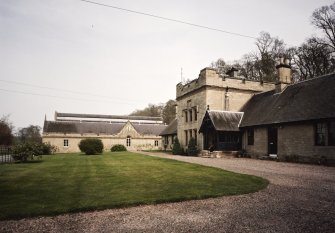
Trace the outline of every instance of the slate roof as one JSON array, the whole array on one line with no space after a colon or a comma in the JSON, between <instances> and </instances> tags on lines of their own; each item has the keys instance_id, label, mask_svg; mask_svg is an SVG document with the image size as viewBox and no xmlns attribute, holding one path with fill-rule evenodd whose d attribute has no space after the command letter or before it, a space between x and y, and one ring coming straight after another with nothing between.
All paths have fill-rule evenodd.
<instances>
[{"instance_id":1,"label":"slate roof","mask_svg":"<svg viewBox=\"0 0 335 233\"><path fill-rule=\"evenodd\" d=\"M111 122L113 123L105 122L82 122L76 121L78 122L70 121L44 121L43 133L74 133L78 134L87 133L91 133L100 134L100 133L113 135L119 133L126 123L126 122L119 123ZM159 135L167 126L160 124L143 124L131 123L139 134L144 134Z\"/></svg>"},{"instance_id":2,"label":"slate roof","mask_svg":"<svg viewBox=\"0 0 335 233\"><path fill-rule=\"evenodd\" d=\"M203 132L206 123L205 121L206 117L207 119L209 118L213 125L216 131L239 131L239 124L244 113L240 112L220 111L218 111L208 110L205 115L201 126L199 130L199 132Z\"/></svg>"},{"instance_id":3,"label":"slate roof","mask_svg":"<svg viewBox=\"0 0 335 233\"><path fill-rule=\"evenodd\" d=\"M155 135L159 136L160 134L167 126L162 124L138 124L132 123L132 124L138 133L142 134L146 134Z\"/></svg>"},{"instance_id":4,"label":"slate roof","mask_svg":"<svg viewBox=\"0 0 335 233\"><path fill-rule=\"evenodd\" d=\"M177 126L178 122L177 119L174 119L160 134L160 136L169 135L177 135Z\"/></svg>"},{"instance_id":5,"label":"slate roof","mask_svg":"<svg viewBox=\"0 0 335 233\"><path fill-rule=\"evenodd\" d=\"M240 127L263 125L303 121L320 119L335 118L335 73L331 74L290 85L281 93L275 93L275 90L254 95L246 104L243 108L244 115L240 125Z\"/></svg>"}]
</instances>

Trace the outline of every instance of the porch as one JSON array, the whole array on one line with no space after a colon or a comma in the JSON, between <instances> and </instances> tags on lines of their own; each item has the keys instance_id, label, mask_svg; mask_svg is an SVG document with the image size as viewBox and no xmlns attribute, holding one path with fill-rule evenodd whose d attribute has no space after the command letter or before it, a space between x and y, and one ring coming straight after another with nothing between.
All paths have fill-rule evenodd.
<instances>
[{"instance_id":1,"label":"porch","mask_svg":"<svg viewBox=\"0 0 335 233\"><path fill-rule=\"evenodd\" d=\"M243 114L239 112L215 111L210 111L208 110L205 115L201 126L198 132L203 134L203 149L211 151L237 151L241 150L242 146L242 135L239 129L238 125Z\"/></svg>"}]
</instances>

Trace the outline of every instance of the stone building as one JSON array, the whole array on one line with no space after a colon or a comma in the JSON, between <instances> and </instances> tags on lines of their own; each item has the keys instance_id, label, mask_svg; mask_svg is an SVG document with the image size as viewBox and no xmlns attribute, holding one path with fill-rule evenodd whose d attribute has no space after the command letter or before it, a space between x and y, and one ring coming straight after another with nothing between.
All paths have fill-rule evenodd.
<instances>
[{"instance_id":1,"label":"stone building","mask_svg":"<svg viewBox=\"0 0 335 233\"><path fill-rule=\"evenodd\" d=\"M243 148L250 154L258 157L265 155L275 155L281 160L293 160L305 162L322 162L335 163L335 73L304 81L285 87L280 80L276 85L275 90L258 94L254 96L242 109L244 113L242 120L239 126L243 135Z\"/></svg>"},{"instance_id":2,"label":"stone building","mask_svg":"<svg viewBox=\"0 0 335 233\"><path fill-rule=\"evenodd\" d=\"M204 127L199 135L199 130L202 125L205 114L209 111L225 111L227 115L234 114L240 111L246 102L255 94L274 89L275 85L271 83L246 80L244 78L237 76L236 70L232 69L228 74L228 76L220 76L214 68L204 68L200 73L198 78L186 84L178 83L176 89L176 93L177 107L176 116L178 120L177 129L178 138L182 146L186 147L189 140L193 136L196 140L199 150L208 149L209 145L213 143L214 137L216 138L216 132L206 130ZM224 139L224 134L231 134L222 128L218 138ZM221 142L222 147L219 148L223 150L230 148L225 148Z\"/></svg>"},{"instance_id":3,"label":"stone building","mask_svg":"<svg viewBox=\"0 0 335 233\"><path fill-rule=\"evenodd\" d=\"M58 152L64 153L69 152L80 152L78 145L80 141L85 138L97 138L101 139L104 145L104 149L108 151L114 144L121 144L127 147L128 150L157 149L162 149L161 137L159 134L167 127L162 122L162 118L158 117L125 116L105 115L83 114L63 113L56 112L54 121L49 121L45 120L43 130L42 141L58 147Z\"/></svg>"},{"instance_id":4,"label":"stone building","mask_svg":"<svg viewBox=\"0 0 335 233\"><path fill-rule=\"evenodd\" d=\"M291 69L288 60L281 59L277 67L278 76L276 83L269 83L254 81L249 81L237 76L234 68L226 77L220 76L213 68L206 68L201 71L198 78L186 84L177 84L176 98L177 102L177 134L182 146L186 147L190 138L195 137L199 150L207 150L211 145L218 151L236 151L244 149L249 155L257 157L272 155L282 160L315 161L322 161L335 162L335 74L328 75L297 83L291 85Z\"/></svg>"}]
</instances>

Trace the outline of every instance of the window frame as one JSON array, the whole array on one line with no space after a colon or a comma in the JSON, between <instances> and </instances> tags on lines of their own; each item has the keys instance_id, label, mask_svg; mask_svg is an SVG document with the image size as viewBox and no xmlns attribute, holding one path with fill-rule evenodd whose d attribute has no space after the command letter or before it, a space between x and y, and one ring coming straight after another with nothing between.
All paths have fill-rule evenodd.
<instances>
[{"instance_id":1,"label":"window frame","mask_svg":"<svg viewBox=\"0 0 335 233\"><path fill-rule=\"evenodd\" d=\"M186 110L184 110L185 116L185 121L187 124L188 120L188 111Z\"/></svg>"},{"instance_id":2,"label":"window frame","mask_svg":"<svg viewBox=\"0 0 335 233\"><path fill-rule=\"evenodd\" d=\"M195 121L199 120L196 118L198 118L197 113L197 107L195 107L197 106L193 107L194 115L194 121Z\"/></svg>"},{"instance_id":3,"label":"window frame","mask_svg":"<svg viewBox=\"0 0 335 233\"><path fill-rule=\"evenodd\" d=\"M194 136L195 142L196 146L197 144L197 129L193 129Z\"/></svg>"},{"instance_id":4,"label":"window frame","mask_svg":"<svg viewBox=\"0 0 335 233\"><path fill-rule=\"evenodd\" d=\"M131 146L131 136L127 136L126 141L126 146L129 147Z\"/></svg>"},{"instance_id":5,"label":"window frame","mask_svg":"<svg viewBox=\"0 0 335 233\"><path fill-rule=\"evenodd\" d=\"M327 131L328 126L327 122L321 121L320 122L316 122L314 126L314 145L317 146L326 146L327 144ZM325 132L322 132L323 131ZM320 136L322 137L319 137Z\"/></svg>"},{"instance_id":6,"label":"window frame","mask_svg":"<svg viewBox=\"0 0 335 233\"><path fill-rule=\"evenodd\" d=\"M185 144L187 147L188 143L188 130L184 130L185 138Z\"/></svg>"},{"instance_id":7,"label":"window frame","mask_svg":"<svg viewBox=\"0 0 335 233\"><path fill-rule=\"evenodd\" d=\"M63 142L63 147L69 147L69 139L64 139Z\"/></svg>"},{"instance_id":8,"label":"window frame","mask_svg":"<svg viewBox=\"0 0 335 233\"><path fill-rule=\"evenodd\" d=\"M247 131L247 145L254 145L254 128L248 128Z\"/></svg>"}]
</instances>

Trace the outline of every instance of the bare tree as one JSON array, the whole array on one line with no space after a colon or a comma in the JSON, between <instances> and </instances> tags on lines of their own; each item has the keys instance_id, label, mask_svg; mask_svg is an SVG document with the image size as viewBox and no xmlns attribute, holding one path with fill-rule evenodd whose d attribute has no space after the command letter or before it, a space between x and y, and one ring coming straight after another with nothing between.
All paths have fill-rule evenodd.
<instances>
[{"instance_id":1,"label":"bare tree","mask_svg":"<svg viewBox=\"0 0 335 233\"><path fill-rule=\"evenodd\" d=\"M273 37L267 32L261 32L259 37L256 40L256 44L258 51L254 53L253 52L255 71L256 69L256 75L259 80L270 81L275 81L276 77L276 71L275 67L276 61L279 57L286 55L286 50L285 45L283 40L281 40L277 37Z\"/></svg>"},{"instance_id":2,"label":"bare tree","mask_svg":"<svg viewBox=\"0 0 335 233\"><path fill-rule=\"evenodd\" d=\"M313 25L322 31L325 37L321 39L315 40L319 43L330 47L331 52L335 52L335 2L329 6L323 6L315 10L312 15L311 22Z\"/></svg>"},{"instance_id":3,"label":"bare tree","mask_svg":"<svg viewBox=\"0 0 335 233\"><path fill-rule=\"evenodd\" d=\"M240 74L249 80L266 81L275 81L276 77L276 69L275 67L277 59L283 56L287 56L287 50L284 41L276 37L272 37L268 32L261 32L255 43L257 50L248 53L243 56L241 60L237 61L240 66Z\"/></svg>"},{"instance_id":4,"label":"bare tree","mask_svg":"<svg viewBox=\"0 0 335 233\"><path fill-rule=\"evenodd\" d=\"M289 51L291 55L293 66L299 74L299 77L294 81L299 81L308 79L312 78L332 72L335 70L335 59L332 54L330 47L325 44L319 42L318 38L312 37L307 40L302 45L298 47L290 48Z\"/></svg>"},{"instance_id":5,"label":"bare tree","mask_svg":"<svg viewBox=\"0 0 335 233\"><path fill-rule=\"evenodd\" d=\"M213 68L215 68L218 72L219 74L224 75L225 75L227 71L232 67L226 63L223 58L220 58L215 61L211 62L210 66Z\"/></svg>"}]
</instances>

